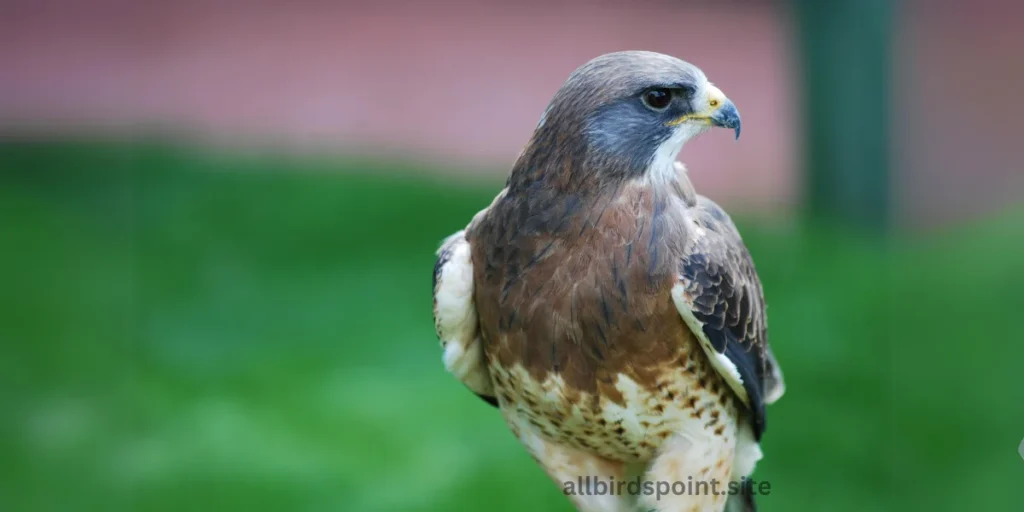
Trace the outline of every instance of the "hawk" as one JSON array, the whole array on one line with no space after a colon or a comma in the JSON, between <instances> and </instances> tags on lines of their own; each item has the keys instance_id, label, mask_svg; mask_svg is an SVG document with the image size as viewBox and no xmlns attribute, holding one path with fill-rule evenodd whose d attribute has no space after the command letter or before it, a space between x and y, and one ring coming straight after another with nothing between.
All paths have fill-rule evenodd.
<instances>
[{"instance_id":1,"label":"hawk","mask_svg":"<svg viewBox=\"0 0 1024 512\"><path fill-rule=\"evenodd\" d=\"M734 104L693 65L660 53L632 51L601 55L575 70L554 96L495 200L441 245L434 271L434 318L446 369L475 393L499 409L510 430L580 511L754 510L748 478L762 454L759 443L766 427L765 407L784 394L783 376L768 346L763 289L749 253L729 216L714 202L696 193L676 155L687 141L717 125L740 133L740 117ZM648 485L598 493L596 482L634 481ZM678 482L692 484L681 492L659 493L652 490ZM717 482L715 492L695 491L693 482ZM727 492L729 482L746 492Z\"/></svg>"}]
</instances>

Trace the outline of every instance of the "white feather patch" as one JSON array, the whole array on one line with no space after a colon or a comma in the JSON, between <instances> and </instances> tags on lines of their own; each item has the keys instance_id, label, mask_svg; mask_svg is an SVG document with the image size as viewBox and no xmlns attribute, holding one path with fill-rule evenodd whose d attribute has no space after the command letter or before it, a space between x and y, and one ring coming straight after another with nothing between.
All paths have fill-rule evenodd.
<instances>
[{"instance_id":1,"label":"white feather patch","mask_svg":"<svg viewBox=\"0 0 1024 512\"><path fill-rule=\"evenodd\" d=\"M769 405L774 403L784 395L785 391L785 383L779 380L779 384L771 389L768 393L765 398L765 403Z\"/></svg>"},{"instance_id":2,"label":"white feather patch","mask_svg":"<svg viewBox=\"0 0 1024 512\"><path fill-rule=\"evenodd\" d=\"M771 405L784 395L785 389L784 375L778 362L775 358L770 348L769 348L766 355L770 368L770 385L766 391L765 402Z\"/></svg>"},{"instance_id":3,"label":"white feather patch","mask_svg":"<svg viewBox=\"0 0 1024 512\"><path fill-rule=\"evenodd\" d=\"M670 182L678 177L678 171L675 164L680 151L685 143L696 136L709 130L709 125L690 123L684 123L675 128L671 136L659 145L655 151L655 155L647 175L653 180L660 182Z\"/></svg>"},{"instance_id":4,"label":"white feather patch","mask_svg":"<svg viewBox=\"0 0 1024 512\"><path fill-rule=\"evenodd\" d=\"M734 459L732 481L738 481L743 477L749 477L753 472L757 462L763 458L763 453L758 442L755 439L752 427L749 421L741 421L738 432L736 449Z\"/></svg>"},{"instance_id":5,"label":"white feather patch","mask_svg":"<svg viewBox=\"0 0 1024 512\"><path fill-rule=\"evenodd\" d=\"M443 361L446 369L477 394L493 397L494 393L481 344L477 338L478 321L473 297L474 288L470 246L464 237L464 232L460 231L446 240L439 252L450 251L449 260L442 265L434 297L435 303L435 322L438 335L444 348Z\"/></svg>"}]
</instances>

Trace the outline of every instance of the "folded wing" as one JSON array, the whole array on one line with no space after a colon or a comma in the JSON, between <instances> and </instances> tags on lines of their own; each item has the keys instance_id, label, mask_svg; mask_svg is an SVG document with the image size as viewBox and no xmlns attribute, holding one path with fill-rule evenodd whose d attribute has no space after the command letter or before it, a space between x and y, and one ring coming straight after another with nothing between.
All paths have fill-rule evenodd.
<instances>
[{"instance_id":1,"label":"folded wing","mask_svg":"<svg viewBox=\"0 0 1024 512\"><path fill-rule=\"evenodd\" d=\"M679 266L678 280L672 291L674 303L688 326L700 341L711 362L750 411L755 438L759 440L766 427L765 405L773 402L783 395L784 385L781 370L768 347L766 319L762 287L750 255L731 220L719 206L704 197L698 197L696 205L689 210L687 247Z\"/></svg>"}]
</instances>

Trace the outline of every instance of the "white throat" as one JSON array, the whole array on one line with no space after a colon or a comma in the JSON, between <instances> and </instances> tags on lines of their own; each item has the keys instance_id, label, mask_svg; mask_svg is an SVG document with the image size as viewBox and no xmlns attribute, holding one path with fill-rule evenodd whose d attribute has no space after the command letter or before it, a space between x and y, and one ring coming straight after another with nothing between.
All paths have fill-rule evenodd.
<instances>
[{"instance_id":1,"label":"white throat","mask_svg":"<svg viewBox=\"0 0 1024 512\"><path fill-rule=\"evenodd\" d=\"M686 142L709 129L708 124L687 122L677 127L669 138L662 143L656 150L650 167L647 174L652 180L670 181L676 177L677 171L675 166L679 153Z\"/></svg>"}]
</instances>

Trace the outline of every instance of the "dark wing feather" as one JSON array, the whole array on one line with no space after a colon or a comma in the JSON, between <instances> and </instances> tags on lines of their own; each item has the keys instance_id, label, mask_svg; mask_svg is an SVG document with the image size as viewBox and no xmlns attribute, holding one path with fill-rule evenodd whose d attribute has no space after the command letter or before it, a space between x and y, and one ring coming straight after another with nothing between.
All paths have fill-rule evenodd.
<instances>
[{"instance_id":1,"label":"dark wing feather","mask_svg":"<svg viewBox=\"0 0 1024 512\"><path fill-rule=\"evenodd\" d=\"M708 345L707 349L724 356L734 368L735 372L720 370L749 408L756 439L760 438L766 427L765 405L781 395L781 372L768 350L767 331L762 288L751 257L729 217L713 201L699 197L696 205L690 210L695 225L689 227L690 237L679 268L682 292L676 302L688 323L696 322L691 327ZM687 306L689 315L682 308Z\"/></svg>"}]
</instances>

